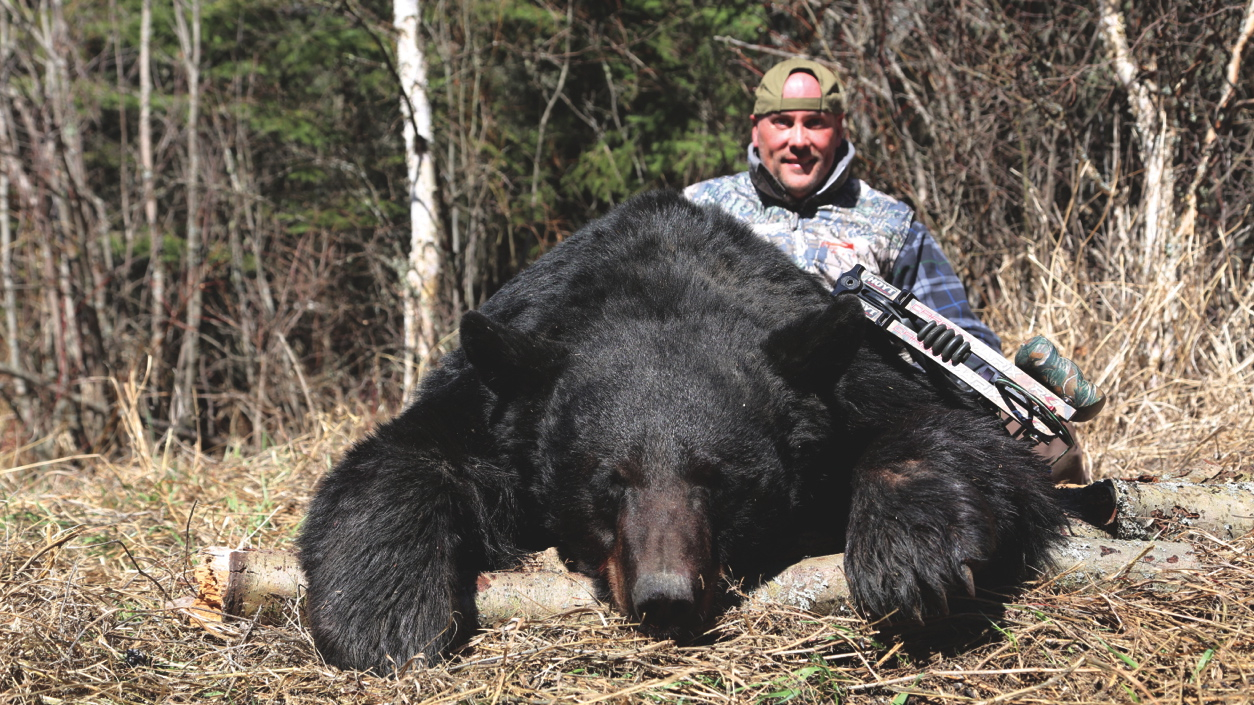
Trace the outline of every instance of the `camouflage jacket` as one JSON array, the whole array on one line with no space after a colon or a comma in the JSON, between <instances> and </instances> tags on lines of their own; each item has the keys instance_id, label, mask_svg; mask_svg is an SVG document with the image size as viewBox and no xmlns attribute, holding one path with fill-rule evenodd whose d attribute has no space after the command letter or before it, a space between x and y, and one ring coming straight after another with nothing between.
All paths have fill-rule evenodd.
<instances>
[{"instance_id":1,"label":"camouflage jacket","mask_svg":"<svg viewBox=\"0 0 1254 705\"><path fill-rule=\"evenodd\" d=\"M998 337L973 314L962 283L933 237L923 224L916 221L911 207L847 175L855 150L847 140L836 166L824 187L801 203L792 203L762 165L753 146L749 148L750 171L697 183L685 189L684 194L695 203L717 205L751 226L756 233L777 245L798 266L821 277L830 288L842 273L858 263L899 287L911 290L922 302L997 349L1001 349Z\"/></svg>"}]
</instances>

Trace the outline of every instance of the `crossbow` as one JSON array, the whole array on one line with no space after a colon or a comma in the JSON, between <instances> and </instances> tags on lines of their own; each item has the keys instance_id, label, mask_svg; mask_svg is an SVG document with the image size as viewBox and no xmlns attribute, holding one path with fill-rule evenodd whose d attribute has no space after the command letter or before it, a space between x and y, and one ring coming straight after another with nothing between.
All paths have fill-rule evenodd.
<instances>
[{"instance_id":1,"label":"crossbow","mask_svg":"<svg viewBox=\"0 0 1254 705\"><path fill-rule=\"evenodd\" d=\"M1092 419L1105 405L1106 397L1086 379L1075 363L1061 356L1052 343L1042 336L1035 337L1020 349L1013 363L991 347L919 301L910 291L896 287L858 264L839 277L832 295L853 294L859 298L866 317L878 327L894 336L916 353L933 362L971 388L1005 417L1008 432L1036 443L1046 443L1061 438L1069 450L1075 443L1066 423ZM976 370L985 367L984 374Z\"/></svg>"}]
</instances>

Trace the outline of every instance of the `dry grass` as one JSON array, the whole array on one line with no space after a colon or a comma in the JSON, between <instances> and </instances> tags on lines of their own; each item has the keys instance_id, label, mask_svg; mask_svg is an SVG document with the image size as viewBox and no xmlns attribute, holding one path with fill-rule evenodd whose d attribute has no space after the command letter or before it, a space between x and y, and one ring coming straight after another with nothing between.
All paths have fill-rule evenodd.
<instances>
[{"instance_id":1,"label":"dry grass","mask_svg":"<svg viewBox=\"0 0 1254 705\"><path fill-rule=\"evenodd\" d=\"M289 548L314 482L360 427L362 419L344 415L334 422L323 418L313 433L255 456L210 457L173 444L155 444L145 456L121 465L97 458L2 472L0 565L0 702L480 702L907 702L1248 702L1254 674L1254 537L1228 543L1204 536L1191 537L1205 557L1203 572L1177 579L1170 595L1135 584L1114 584L1099 593L1063 593L1047 588L1028 592L996 619L969 617L940 625L945 641L883 633L855 617L821 617L790 609L738 610L724 616L710 645L683 647L642 637L613 614L580 612L541 622L494 625L447 665L410 671L397 680L361 676L322 665L295 613L284 626L238 624L210 633L164 608L169 599L188 594L189 555L204 544ZM1197 419L1167 444L1163 434L1108 440L1101 429L1089 436L1100 457L1132 458L1123 469L1136 473L1135 450L1154 446L1153 465L1249 472L1250 430L1234 419L1221 434Z\"/></svg>"},{"instance_id":2,"label":"dry grass","mask_svg":"<svg viewBox=\"0 0 1254 705\"><path fill-rule=\"evenodd\" d=\"M303 437L247 457L229 451L212 457L172 442L143 442L134 408L142 383L133 376L119 386L123 423L132 429L131 459L121 464L93 456L22 468L15 453L0 458L0 592L0 703L250 702L777 702L1234 703L1254 700L1254 536L1226 543L1205 535L1188 536L1202 556L1203 570L1174 578L1169 592L1139 584L1111 583L1098 592L1070 593L1048 586L1025 593L995 618L968 615L943 622L926 634L902 635L880 630L855 617L821 617L790 609L744 609L725 614L709 644L685 647L644 638L612 614L582 612L540 622L491 625L451 662L384 680L323 666L294 610L284 626L237 623L210 633L164 607L169 600L189 594L190 555L206 544L289 549L315 481L370 420L346 412L319 418ZM1098 476L1155 475L1219 481L1254 475L1254 288L1235 273L1185 279L1187 288L1132 288L1118 283L1084 282L1063 267L1042 264L1036 299L1004 283L1011 300L1046 302L1021 310L1006 308L988 312L1010 348L1033 332L1045 332L1076 357L1113 396L1105 413L1082 430Z\"/></svg>"},{"instance_id":3,"label":"dry grass","mask_svg":"<svg viewBox=\"0 0 1254 705\"><path fill-rule=\"evenodd\" d=\"M1003 332L1003 346L1009 353L1035 334L1045 334L1109 395L1109 403L1098 418L1080 427L1088 458L1097 478L1151 474L1164 477L1186 475L1192 479L1228 480L1254 477L1254 333L1254 266L1220 256L1204 262L1185 257L1174 280L1141 285L1135 272L1117 271L1098 281L1078 264L1083 257L1060 249L1038 258L1030 249L1007 261L1002 285L1006 303L983 312L993 329ZM1018 276L1026 261L1035 277Z\"/></svg>"}]
</instances>

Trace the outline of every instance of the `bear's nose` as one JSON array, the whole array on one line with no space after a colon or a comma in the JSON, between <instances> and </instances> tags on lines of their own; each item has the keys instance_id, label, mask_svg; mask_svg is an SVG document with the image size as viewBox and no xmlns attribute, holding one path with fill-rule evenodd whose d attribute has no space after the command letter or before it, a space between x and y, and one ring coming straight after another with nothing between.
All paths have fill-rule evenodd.
<instances>
[{"instance_id":1,"label":"bear's nose","mask_svg":"<svg viewBox=\"0 0 1254 705\"><path fill-rule=\"evenodd\" d=\"M664 628L684 625L693 618L695 610L695 593L692 579L678 573L666 571L647 574L639 576L632 590L632 601L636 612L646 625Z\"/></svg>"}]
</instances>

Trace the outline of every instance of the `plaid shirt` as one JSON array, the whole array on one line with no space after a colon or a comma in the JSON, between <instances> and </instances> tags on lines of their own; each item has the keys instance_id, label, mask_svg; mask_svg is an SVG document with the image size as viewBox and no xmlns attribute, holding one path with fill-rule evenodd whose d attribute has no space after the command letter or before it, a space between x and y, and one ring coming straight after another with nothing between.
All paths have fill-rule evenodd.
<instances>
[{"instance_id":1,"label":"plaid shirt","mask_svg":"<svg viewBox=\"0 0 1254 705\"><path fill-rule=\"evenodd\" d=\"M774 243L804 270L819 275L831 288L841 273L860 263L895 286L909 290L923 303L1000 351L1000 340L973 314L963 286L952 266L926 227L914 219L911 208L851 177L838 186L834 179L828 184L835 187L831 197L797 211L763 195L754 185L748 171L691 185L683 193L695 203L717 205L751 226L758 234Z\"/></svg>"},{"instance_id":2,"label":"plaid shirt","mask_svg":"<svg viewBox=\"0 0 1254 705\"><path fill-rule=\"evenodd\" d=\"M909 290L923 303L983 341L995 350L1001 351L1000 339L976 317L967 299L964 287L947 258L926 227L920 221L913 221L905 245L897 257L888 280L895 286Z\"/></svg>"}]
</instances>

